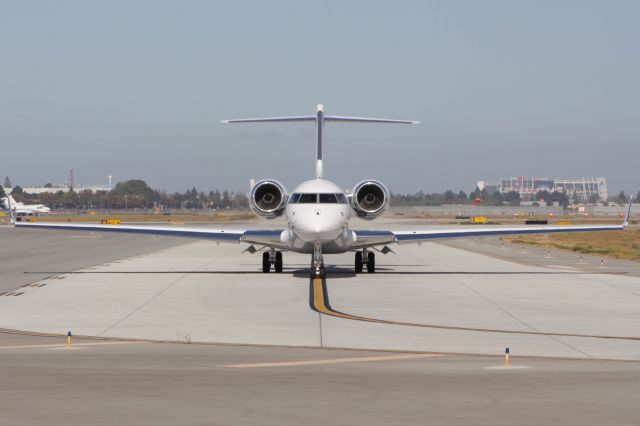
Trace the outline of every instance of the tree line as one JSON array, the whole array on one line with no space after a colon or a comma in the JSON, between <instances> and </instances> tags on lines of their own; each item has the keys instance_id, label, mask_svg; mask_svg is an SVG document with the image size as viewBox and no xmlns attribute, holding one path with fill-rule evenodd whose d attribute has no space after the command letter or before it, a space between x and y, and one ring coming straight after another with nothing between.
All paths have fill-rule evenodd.
<instances>
[{"instance_id":1,"label":"tree line","mask_svg":"<svg viewBox=\"0 0 640 426\"><path fill-rule=\"evenodd\" d=\"M94 192L89 190L34 194L26 194L20 186L15 186L11 192L17 201L29 204L44 204L54 209L187 209L216 210L224 209L245 210L249 208L249 201L247 195L226 190L198 191L195 187L182 192L169 193L152 189L142 180L130 180L117 184L113 190ZM392 206L419 206L466 205L480 202L486 206L520 205L521 199L519 193L511 192L503 194L499 192L488 194L486 190L476 189L468 194L461 190L457 192L450 190L440 193L426 193L422 191L412 194L392 193L390 202ZM566 194L558 192L539 191L533 198L539 204L567 206L570 200ZM621 204L628 203L629 197L621 190L613 201ZM0 198L5 196L4 189L0 185ZM634 199L640 200L640 191ZM598 202L598 199L591 199L592 203Z\"/></svg>"},{"instance_id":2,"label":"tree line","mask_svg":"<svg viewBox=\"0 0 640 426\"><path fill-rule=\"evenodd\" d=\"M20 186L13 187L12 194L17 201L32 204L44 204L53 209L189 209L215 210L226 209L243 210L248 208L248 200L245 194L225 190L221 191L217 189L206 193L195 188L187 190L183 193L169 193L152 189L142 180L131 180L119 183L110 191L102 191L94 192L90 190L75 191L71 190L52 193L30 194L24 192Z\"/></svg>"},{"instance_id":3,"label":"tree line","mask_svg":"<svg viewBox=\"0 0 640 426\"><path fill-rule=\"evenodd\" d=\"M476 203L493 206L510 205L519 205L521 200L518 192L511 192L504 194L497 192L489 194L485 189L481 190L477 188L467 195L463 190L456 192L448 190L443 193L425 193L421 191L413 194L407 194L391 193L391 205L400 206L430 206L453 205L464 205Z\"/></svg>"}]
</instances>

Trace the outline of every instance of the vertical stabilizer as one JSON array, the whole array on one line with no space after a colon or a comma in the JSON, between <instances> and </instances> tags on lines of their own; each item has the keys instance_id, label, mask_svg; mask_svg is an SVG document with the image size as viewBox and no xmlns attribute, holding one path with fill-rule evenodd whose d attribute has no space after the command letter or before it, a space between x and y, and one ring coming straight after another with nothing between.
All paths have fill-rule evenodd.
<instances>
[{"instance_id":1,"label":"vertical stabilizer","mask_svg":"<svg viewBox=\"0 0 640 426\"><path fill-rule=\"evenodd\" d=\"M633 200L633 196L630 196L630 197L626 213L625 213L623 225L624 227L628 226L629 218L631 213L631 209Z\"/></svg>"},{"instance_id":2,"label":"vertical stabilizer","mask_svg":"<svg viewBox=\"0 0 640 426\"><path fill-rule=\"evenodd\" d=\"M322 134L324 123L324 113L322 104L318 104L317 107L316 119L317 129L317 148L316 169L315 178L323 178L323 171L322 148Z\"/></svg>"},{"instance_id":3,"label":"vertical stabilizer","mask_svg":"<svg viewBox=\"0 0 640 426\"><path fill-rule=\"evenodd\" d=\"M9 211L11 225L16 223L14 206L13 205L13 197L9 194L7 194L6 203L7 201L7 207Z\"/></svg>"}]
</instances>

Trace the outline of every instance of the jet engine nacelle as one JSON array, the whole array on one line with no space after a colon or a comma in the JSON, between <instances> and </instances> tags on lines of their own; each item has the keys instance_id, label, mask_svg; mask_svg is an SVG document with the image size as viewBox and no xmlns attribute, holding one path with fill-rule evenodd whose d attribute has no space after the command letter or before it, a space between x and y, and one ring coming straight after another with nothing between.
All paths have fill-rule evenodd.
<instances>
[{"instance_id":1,"label":"jet engine nacelle","mask_svg":"<svg viewBox=\"0 0 640 426\"><path fill-rule=\"evenodd\" d=\"M359 183L353 188L352 192L351 205L358 217L369 220L376 218L386 211L389 205L390 196L388 190L381 182L373 180L367 180Z\"/></svg>"},{"instance_id":2,"label":"jet engine nacelle","mask_svg":"<svg viewBox=\"0 0 640 426\"><path fill-rule=\"evenodd\" d=\"M251 210L257 215L268 219L272 219L280 216L284 213L288 196L285 187L277 181L269 179L265 179L256 183L251 190L249 201Z\"/></svg>"}]
</instances>

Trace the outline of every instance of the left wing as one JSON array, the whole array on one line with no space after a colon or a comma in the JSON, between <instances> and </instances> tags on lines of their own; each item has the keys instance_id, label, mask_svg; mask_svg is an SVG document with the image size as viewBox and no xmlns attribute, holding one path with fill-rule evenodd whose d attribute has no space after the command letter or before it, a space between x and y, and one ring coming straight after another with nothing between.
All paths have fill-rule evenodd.
<instances>
[{"instance_id":1,"label":"left wing","mask_svg":"<svg viewBox=\"0 0 640 426\"><path fill-rule=\"evenodd\" d=\"M617 231L625 229L623 225L603 225L599 226L544 226L510 227L494 226L474 227L470 229L462 228L450 228L446 229L389 231L390 230L356 230L356 241L352 247L354 249L396 243L400 244L417 243L441 239L466 238L486 236L563 233L576 232Z\"/></svg>"},{"instance_id":2,"label":"left wing","mask_svg":"<svg viewBox=\"0 0 640 426\"><path fill-rule=\"evenodd\" d=\"M214 229L166 226L117 225L87 224L72 223L38 222L15 222L15 226L21 228L32 228L100 232L123 233L155 235L192 238L213 240L222 242L237 243L244 242L252 244L258 244L278 248L284 248L280 238L282 230L218 230Z\"/></svg>"},{"instance_id":3,"label":"left wing","mask_svg":"<svg viewBox=\"0 0 640 426\"><path fill-rule=\"evenodd\" d=\"M449 229L437 230L415 231L395 231L394 235L398 244L415 243L438 239L444 239L487 236L519 235L530 234L543 234L560 233L583 232L614 231L620 231L624 229L624 225L603 225L599 226L540 226L518 227L475 227L472 229Z\"/></svg>"},{"instance_id":4,"label":"left wing","mask_svg":"<svg viewBox=\"0 0 640 426\"><path fill-rule=\"evenodd\" d=\"M490 236L540 234L584 232L617 231L622 231L628 224L632 202L630 199L623 223L618 225L557 226L529 226L509 227L495 226L463 227L444 229L391 231L385 230L373 231L356 230L356 241L353 247L354 249L394 243L402 244L426 242L430 240Z\"/></svg>"}]
</instances>

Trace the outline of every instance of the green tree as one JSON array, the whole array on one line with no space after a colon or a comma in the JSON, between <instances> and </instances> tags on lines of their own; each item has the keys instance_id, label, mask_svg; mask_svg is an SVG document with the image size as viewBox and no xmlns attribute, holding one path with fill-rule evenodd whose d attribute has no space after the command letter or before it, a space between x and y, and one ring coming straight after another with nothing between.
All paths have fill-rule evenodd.
<instances>
[{"instance_id":1,"label":"green tree","mask_svg":"<svg viewBox=\"0 0 640 426\"><path fill-rule=\"evenodd\" d=\"M516 206L520 205L521 198L519 193L515 191L511 191L505 194L504 194L503 198L505 203L511 206Z\"/></svg>"},{"instance_id":2,"label":"green tree","mask_svg":"<svg viewBox=\"0 0 640 426\"><path fill-rule=\"evenodd\" d=\"M112 192L117 196L117 204L121 207L126 203L127 207L153 207L154 204L160 200L160 196L159 192L154 190L147 185L145 181L141 180L130 180L123 182L119 182Z\"/></svg>"},{"instance_id":3,"label":"green tree","mask_svg":"<svg viewBox=\"0 0 640 426\"><path fill-rule=\"evenodd\" d=\"M62 195L61 203L64 208L70 209L77 208L78 206L78 196L76 192L71 189L69 191L65 192L63 196Z\"/></svg>"},{"instance_id":4,"label":"green tree","mask_svg":"<svg viewBox=\"0 0 640 426\"><path fill-rule=\"evenodd\" d=\"M455 201L456 200L456 196L454 192L450 190L447 190L444 194L444 201L447 203L451 203Z\"/></svg>"},{"instance_id":5,"label":"green tree","mask_svg":"<svg viewBox=\"0 0 640 426\"><path fill-rule=\"evenodd\" d=\"M546 190L542 191L538 191L536 194L534 199L540 204L541 206L543 202L546 206L552 205L551 197L551 194Z\"/></svg>"}]
</instances>

